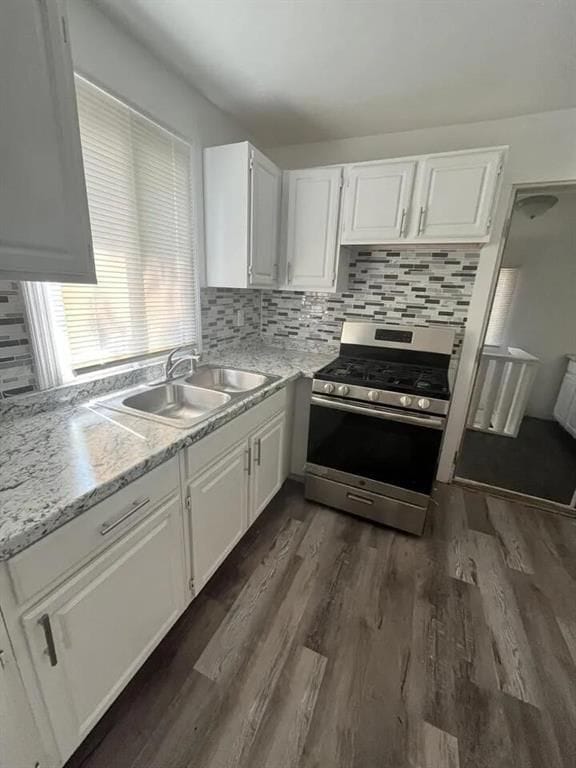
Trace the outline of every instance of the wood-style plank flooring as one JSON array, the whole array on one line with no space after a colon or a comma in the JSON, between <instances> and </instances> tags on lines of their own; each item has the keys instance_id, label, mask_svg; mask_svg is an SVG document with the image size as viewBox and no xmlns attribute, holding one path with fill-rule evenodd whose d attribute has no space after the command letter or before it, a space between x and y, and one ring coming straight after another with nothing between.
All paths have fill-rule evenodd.
<instances>
[{"instance_id":1,"label":"wood-style plank flooring","mask_svg":"<svg viewBox=\"0 0 576 768\"><path fill-rule=\"evenodd\" d=\"M72 768L379 768L574 768L576 764L576 521L454 486L438 488L424 538L404 535L305 501L299 484L288 483L68 764Z\"/></svg>"}]
</instances>

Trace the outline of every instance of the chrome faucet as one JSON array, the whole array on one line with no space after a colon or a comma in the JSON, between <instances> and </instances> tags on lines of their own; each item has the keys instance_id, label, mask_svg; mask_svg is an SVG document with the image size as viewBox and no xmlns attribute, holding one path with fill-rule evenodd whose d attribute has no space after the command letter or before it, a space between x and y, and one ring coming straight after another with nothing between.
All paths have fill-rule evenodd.
<instances>
[{"instance_id":1,"label":"chrome faucet","mask_svg":"<svg viewBox=\"0 0 576 768\"><path fill-rule=\"evenodd\" d=\"M190 373L194 375L197 365L201 358L200 354L195 346L192 347L191 351L178 355L178 353L189 348L190 345L184 345L175 348L169 352L165 365L165 380L170 382L174 377L174 372L181 362L188 360L190 361Z\"/></svg>"}]
</instances>

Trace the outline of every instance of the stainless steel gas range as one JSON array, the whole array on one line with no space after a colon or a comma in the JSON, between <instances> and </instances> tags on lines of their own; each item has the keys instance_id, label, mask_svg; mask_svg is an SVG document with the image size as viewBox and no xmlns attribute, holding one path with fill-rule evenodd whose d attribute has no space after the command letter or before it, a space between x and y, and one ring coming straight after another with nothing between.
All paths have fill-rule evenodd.
<instances>
[{"instance_id":1,"label":"stainless steel gas range","mask_svg":"<svg viewBox=\"0 0 576 768\"><path fill-rule=\"evenodd\" d=\"M446 328L396 326L364 322L347 322L343 325L339 357L317 373L313 380L306 471L306 498L418 535L423 531L436 470L450 398L448 372L455 332Z\"/></svg>"}]
</instances>

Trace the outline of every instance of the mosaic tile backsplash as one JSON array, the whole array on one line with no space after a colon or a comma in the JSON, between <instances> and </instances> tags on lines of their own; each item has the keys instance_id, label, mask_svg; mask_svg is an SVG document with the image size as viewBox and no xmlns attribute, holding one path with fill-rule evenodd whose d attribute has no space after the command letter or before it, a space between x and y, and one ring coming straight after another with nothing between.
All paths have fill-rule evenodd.
<instances>
[{"instance_id":1,"label":"mosaic tile backsplash","mask_svg":"<svg viewBox=\"0 0 576 768\"><path fill-rule=\"evenodd\" d=\"M416 325L446 325L456 329L455 354L459 353L479 259L478 252L451 251L442 252L404 251L389 252L360 253L350 258L347 290L336 294L283 291L262 291L261 333L264 341L272 343L338 346L342 322L346 320L363 320Z\"/></svg>"},{"instance_id":2,"label":"mosaic tile backsplash","mask_svg":"<svg viewBox=\"0 0 576 768\"><path fill-rule=\"evenodd\" d=\"M260 304L260 292L252 289L245 290L220 288L202 288L201 293L201 316L203 349L207 351L216 349L221 346L251 341L258 339L260 332L261 309ZM235 325L238 309L244 313L244 323L240 328Z\"/></svg>"},{"instance_id":3,"label":"mosaic tile backsplash","mask_svg":"<svg viewBox=\"0 0 576 768\"><path fill-rule=\"evenodd\" d=\"M286 291L203 288L201 292L201 313L204 351L213 351L226 346L261 340L272 345L310 349L337 349L343 320L361 319L399 324L447 325L456 328L455 354L459 353L479 259L478 252L453 251L449 252L393 251L356 254L349 261L347 290L337 294ZM11 281L0 281L0 392L15 393L29 391L37 387L19 283ZM243 326L236 326L238 309L243 312Z\"/></svg>"},{"instance_id":4,"label":"mosaic tile backsplash","mask_svg":"<svg viewBox=\"0 0 576 768\"><path fill-rule=\"evenodd\" d=\"M32 353L25 319L24 306L18 281L0 280L0 394L16 394L30 391L36 388L36 380L33 364Z\"/></svg>"}]
</instances>

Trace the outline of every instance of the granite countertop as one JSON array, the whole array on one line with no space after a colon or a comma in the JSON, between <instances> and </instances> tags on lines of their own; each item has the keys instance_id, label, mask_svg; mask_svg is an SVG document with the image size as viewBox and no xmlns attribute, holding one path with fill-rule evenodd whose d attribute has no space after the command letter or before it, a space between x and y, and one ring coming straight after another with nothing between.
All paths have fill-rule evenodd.
<instances>
[{"instance_id":1,"label":"granite countertop","mask_svg":"<svg viewBox=\"0 0 576 768\"><path fill-rule=\"evenodd\" d=\"M336 356L335 352L323 353L299 351L256 345L248 348L228 350L207 355L203 362L258 371L281 377L264 388L237 401L220 413L190 429L180 429L84 403L62 407L28 416L5 418L0 421L0 560L6 560L177 453L183 447L191 444L267 397L301 375L310 376Z\"/></svg>"}]
</instances>

